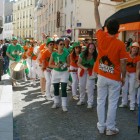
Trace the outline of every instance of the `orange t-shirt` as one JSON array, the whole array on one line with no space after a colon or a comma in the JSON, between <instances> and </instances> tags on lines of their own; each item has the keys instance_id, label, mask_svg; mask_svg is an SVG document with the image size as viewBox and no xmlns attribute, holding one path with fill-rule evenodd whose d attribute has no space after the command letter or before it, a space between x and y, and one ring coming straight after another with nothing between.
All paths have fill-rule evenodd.
<instances>
[{"instance_id":1,"label":"orange t-shirt","mask_svg":"<svg viewBox=\"0 0 140 140\"><path fill-rule=\"evenodd\" d=\"M32 60L36 60L37 58L37 57L33 52L34 47L33 49L33 47L29 47L28 50L29 50L28 55L29 56L30 56Z\"/></svg>"},{"instance_id":2,"label":"orange t-shirt","mask_svg":"<svg viewBox=\"0 0 140 140\"><path fill-rule=\"evenodd\" d=\"M130 55L128 52L127 60L127 64L126 69L129 73L133 73L136 72L136 67L138 61L139 63L140 59L140 56L136 56L135 58L130 57Z\"/></svg>"},{"instance_id":3,"label":"orange t-shirt","mask_svg":"<svg viewBox=\"0 0 140 140\"><path fill-rule=\"evenodd\" d=\"M39 48L40 51L44 49L46 45L45 43L43 44L41 44Z\"/></svg>"},{"instance_id":4,"label":"orange t-shirt","mask_svg":"<svg viewBox=\"0 0 140 140\"><path fill-rule=\"evenodd\" d=\"M95 65L93 69L94 72L98 73L98 74L113 80L120 81L121 79L121 75L120 60L122 59L126 59L127 57L127 56L124 43L114 37L113 37L101 30L98 30L96 34L96 35L98 42L98 56Z\"/></svg>"},{"instance_id":5,"label":"orange t-shirt","mask_svg":"<svg viewBox=\"0 0 140 140\"><path fill-rule=\"evenodd\" d=\"M24 52L22 56L23 59L27 59L26 53L28 49L28 46L23 46Z\"/></svg>"},{"instance_id":6,"label":"orange t-shirt","mask_svg":"<svg viewBox=\"0 0 140 140\"><path fill-rule=\"evenodd\" d=\"M79 56L76 56L76 58L73 58L72 53L70 55L70 65L74 67L78 68L78 65L77 64Z\"/></svg>"},{"instance_id":7,"label":"orange t-shirt","mask_svg":"<svg viewBox=\"0 0 140 140\"><path fill-rule=\"evenodd\" d=\"M47 49L45 49L45 50L41 52L41 59L42 63L44 59L45 61L45 67L47 68L48 67L50 58L52 53Z\"/></svg>"}]
</instances>

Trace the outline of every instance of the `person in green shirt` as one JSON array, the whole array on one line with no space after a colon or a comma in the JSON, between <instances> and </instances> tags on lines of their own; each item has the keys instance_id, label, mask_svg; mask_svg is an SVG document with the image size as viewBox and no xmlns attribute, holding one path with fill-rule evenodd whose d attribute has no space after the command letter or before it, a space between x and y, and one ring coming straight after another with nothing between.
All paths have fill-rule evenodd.
<instances>
[{"instance_id":1,"label":"person in green shirt","mask_svg":"<svg viewBox=\"0 0 140 140\"><path fill-rule=\"evenodd\" d=\"M79 58L78 61L78 65L79 67L78 72L79 82L80 98L79 103L78 101L77 105L81 105L85 103L85 102L86 88L87 90L87 95L88 99L87 104L88 104L87 108L91 109L93 105L94 91L95 85L95 81L94 76L92 71L94 64L96 60L97 54L95 45L93 43L89 43L85 51L81 53Z\"/></svg>"},{"instance_id":2,"label":"person in green shirt","mask_svg":"<svg viewBox=\"0 0 140 140\"><path fill-rule=\"evenodd\" d=\"M64 112L68 111L67 108L67 94L66 90L69 77L68 66L69 68L69 54L68 52L64 50L64 40L62 39L58 39L56 42L56 43L58 47L58 48L57 52L53 52L50 59L49 63L49 67L53 68L52 73L52 83L54 86L54 103L52 107L52 108L56 108L59 107L59 87L61 82L62 96L62 109Z\"/></svg>"},{"instance_id":3,"label":"person in green shirt","mask_svg":"<svg viewBox=\"0 0 140 140\"><path fill-rule=\"evenodd\" d=\"M16 37L13 37L12 42L13 43L9 45L7 49L6 54L9 58L10 61L9 64L10 75L11 73L11 64L13 64L15 62L19 62L21 60L23 52L24 52L24 50L20 44L18 44L18 41ZM17 84L15 80L13 80L13 86L16 86Z\"/></svg>"}]
</instances>

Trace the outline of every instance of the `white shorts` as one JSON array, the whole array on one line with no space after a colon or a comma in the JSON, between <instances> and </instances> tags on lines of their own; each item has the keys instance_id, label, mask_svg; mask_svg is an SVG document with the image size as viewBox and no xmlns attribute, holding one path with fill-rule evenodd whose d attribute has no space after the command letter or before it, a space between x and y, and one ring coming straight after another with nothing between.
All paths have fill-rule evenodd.
<instances>
[{"instance_id":1,"label":"white shorts","mask_svg":"<svg viewBox=\"0 0 140 140\"><path fill-rule=\"evenodd\" d=\"M69 77L69 72L67 71L63 71L59 72L61 71L52 70L52 83L58 83L62 82L63 83L68 83Z\"/></svg>"}]
</instances>

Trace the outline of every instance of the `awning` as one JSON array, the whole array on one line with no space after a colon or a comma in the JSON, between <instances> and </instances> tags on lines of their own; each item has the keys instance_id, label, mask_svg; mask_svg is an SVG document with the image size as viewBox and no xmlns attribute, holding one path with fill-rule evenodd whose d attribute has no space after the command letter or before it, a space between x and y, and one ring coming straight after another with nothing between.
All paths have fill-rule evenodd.
<instances>
[{"instance_id":1,"label":"awning","mask_svg":"<svg viewBox=\"0 0 140 140\"><path fill-rule=\"evenodd\" d=\"M125 26L125 30L131 30L132 27L133 29L132 23L137 23L134 25L139 26L140 18L140 4L133 6L123 9L120 10L111 16L105 21L105 27L107 22L108 22L108 20L112 19L116 19L121 25L122 27L121 28ZM130 23L132 24L127 24ZM128 27L129 25L129 29Z\"/></svg>"},{"instance_id":2,"label":"awning","mask_svg":"<svg viewBox=\"0 0 140 140\"><path fill-rule=\"evenodd\" d=\"M121 24L120 27L119 31L123 31L134 30L140 30L140 22L135 22L131 23Z\"/></svg>"}]
</instances>

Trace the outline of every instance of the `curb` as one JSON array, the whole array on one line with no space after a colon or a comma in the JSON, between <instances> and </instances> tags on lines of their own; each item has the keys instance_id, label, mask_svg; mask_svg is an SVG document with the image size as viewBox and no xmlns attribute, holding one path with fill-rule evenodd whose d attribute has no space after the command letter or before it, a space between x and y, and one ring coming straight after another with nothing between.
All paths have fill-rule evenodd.
<instances>
[{"instance_id":1,"label":"curb","mask_svg":"<svg viewBox=\"0 0 140 140\"><path fill-rule=\"evenodd\" d=\"M0 98L0 140L13 140L13 110L12 95L13 93L12 88L12 84L9 76L7 74L3 76L2 75L2 79L1 83L2 83L0 86L1 93Z\"/></svg>"}]
</instances>

